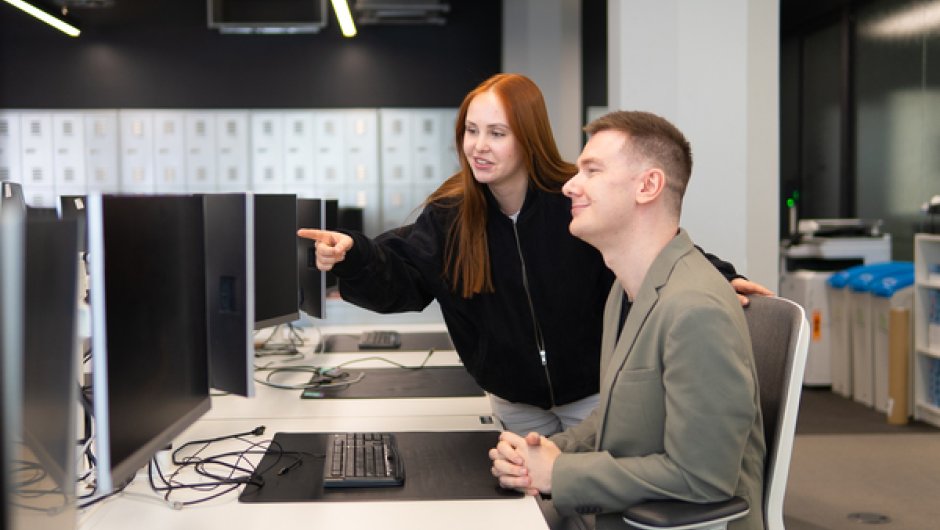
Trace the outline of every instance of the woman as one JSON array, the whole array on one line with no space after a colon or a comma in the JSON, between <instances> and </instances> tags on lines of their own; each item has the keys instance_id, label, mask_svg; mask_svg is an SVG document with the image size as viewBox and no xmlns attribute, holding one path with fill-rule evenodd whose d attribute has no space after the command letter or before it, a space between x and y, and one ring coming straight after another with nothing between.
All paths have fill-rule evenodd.
<instances>
[{"instance_id":1,"label":"woman","mask_svg":"<svg viewBox=\"0 0 940 530\"><path fill-rule=\"evenodd\" d=\"M456 137L461 169L431 194L415 223L382 234L373 241L362 234L301 229L297 234L317 241L317 267L335 272L343 299L379 313L420 311L436 298L457 352L469 373L490 396L494 413L508 431L525 434L533 430L547 436L580 422L597 403L603 308L614 277L596 249L569 234L570 202L561 192L562 185L577 172L575 165L562 160L554 141L542 93L531 80L519 74L497 74L467 94L457 114ZM713 264L743 292L770 293L765 288L739 277L731 265L708 255Z\"/></svg>"}]
</instances>

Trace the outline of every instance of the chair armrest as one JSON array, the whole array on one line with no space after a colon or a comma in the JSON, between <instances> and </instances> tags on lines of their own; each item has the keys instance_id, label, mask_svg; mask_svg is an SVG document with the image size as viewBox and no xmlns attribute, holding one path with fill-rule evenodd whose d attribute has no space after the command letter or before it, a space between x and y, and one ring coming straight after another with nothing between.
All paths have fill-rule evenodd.
<instances>
[{"instance_id":1,"label":"chair armrest","mask_svg":"<svg viewBox=\"0 0 940 530\"><path fill-rule=\"evenodd\" d=\"M749 511L748 501L740 497L733 497L725 501L710 503L696 503L674 500L663 500L647 501L628 508L623 515L623 520L628 524L634 527L646 530L658 530L662 529L681 530L707 528L723 528L727 522L745 516Z\"/></svg>"}]
</instances>

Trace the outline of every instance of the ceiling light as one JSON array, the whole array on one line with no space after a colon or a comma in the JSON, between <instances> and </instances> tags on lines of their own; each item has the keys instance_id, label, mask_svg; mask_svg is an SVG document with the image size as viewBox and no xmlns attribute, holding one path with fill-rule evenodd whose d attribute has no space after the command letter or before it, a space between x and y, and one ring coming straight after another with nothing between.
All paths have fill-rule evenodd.
<instances>
[{"instance_id":1,"label":"ceiling light","mask_svg":"<svg viewBox=\"0 0 940 530\"><path fill-rule=\"evenodd\" d=\"M50 25L72 37L76 37L80 35L80 30L71 24L40 9L23 0L3 0L11 5Z\"/></svg>"},{"instance_id":2,"label":"ceiling light","mask_svg":"<svg viewBox=\"0 0 940 530\"><path fill-rule=\"evenodd\" d=\"M877 37L899 37L925 35L940 28L940 1L934 1L925 4L921 3L899 10L892 14L866 25L863 29L864 33Z\"/></svg>"},{"instance_id":3,"label":"ceiling light","mask_svg":"<svg viewBox=\"0 0 940 530\"><path fill-rule=\"evenodd\" d=\"M346 37L354 37L357 33L351 14L347 0L331 0L332 5L338 22L343 35Z\"/></svg>"}]
</instances>

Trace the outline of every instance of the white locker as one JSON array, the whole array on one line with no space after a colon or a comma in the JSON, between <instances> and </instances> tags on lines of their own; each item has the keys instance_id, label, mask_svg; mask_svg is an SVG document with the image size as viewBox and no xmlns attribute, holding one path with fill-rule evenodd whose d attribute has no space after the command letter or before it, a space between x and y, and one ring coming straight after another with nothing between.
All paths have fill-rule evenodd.
<instances>
[{"instance_id":1,"label":"white locker","mask_svg":"<svg viewBox=\"0 0 940 530\"><path fill-rule=\"evenodd\" d=\"M49 194L54 198L53 149L53 142L52 119L51 114L43 112L24 112L20 115L21 163L22 178L21 182L27 203L36 206L44 206Z\"/></svg>"},{"instance_id":2,"label":"white locker","mask_svg":"<svg viewBox=\"0 0 940 530\"><path fill-rule=\"evenodd\" d=\"M20 117L18 113L5 111L0 113L0 181L11 181L20 182L22 178L21 171L21 146Z\"/></svg>"},{"instance_id":3,"label":"white locker","mask_svg":"<svg viewBox=\"0 0 940 530\"><path fill-rule=\"evenodd\" d=\"M367 184L360 186L350 185L346 187L345 193L340 198L340 206L351 206L363 209L363 232L370 237L374 237L381 233L382 229L381 218L381 209L379 189L377 184Z\"/></svg>"},{"instance_id":4,"label":"white locker","mask_svg":"<svg viewBox=\"0 0 940 530\"><path fill-rule=\"evenodd\" d=\"M411 183L405 184L400 184L384 185L382 191L382 213L381 230L382 232L396 228L408 223L413 219L413 213L415 209L415 199Z\"/></svg>"},{"instance_id":5,"label":"white locker","mask_svg":"<svg viewBox=\"0 0 940 530\"><path fill-rule=\"evenodd\" d=\"M250 189L249 176L249 120L247 111L223 111L216 114L217 180L219 191L235 192L246 191Z\"/></svg>"},{"instance_id":6,"label":"white locker","mask_svg":"<svg viewBox=\"0 0 940 530\"><path fill-rule=\"evenodd\" d=\"M216 160L216 123L215 116L212 112L204 111L202 112L188 112L184 114L185 128L185 142L186 191L193 193L210 193L218 191Z\"/></svg>"},{"instance_id":7,"label":"white locker","mask_svg":"<svg viewBox=\"0 0 940 530\"><path fill-rule=\"evenodd\" d=\"M119 110L120 186L122 192L133 193L153 193L155 189L154 160L154 111L144 110ZM161 173L161 182L177 182L178 171L164 169ZM173 122L164 118L160 127L162 136L166 136L167 128L176 131L173 125L168 125ZM160 157L169 163L169 148L165 156ZM180 152L178 166L181 170L181 153ZM161 141L167 141L165 137Z\"/></svg>"},{"instance_id":8,"label":"white locker","mask_svg":"<svg viewBox=\"0 0 940 530\"><path fill-rule=\"evenodd\" d=\"M413 172L412 158L412 119L410 110L398 109L380 109L379 113L380 125L381 179L383 186L410 184Z\"/></svg>"},{"instance_id":9,"label":"white locker","mask_svg":"<svg viewBox=\"0 0 940 530\"><path fill-rule=\"evenodd\" d=\"M458 156L455 137L456 133L456 123L458 108L444 109L438 111L442 130L441 138L441 169L445 179L460 170L460 164Z\"/></svg>"},{"instance_id":10,"label":"white locker","mask_svg":"<svg viewBox=\"0 0 940 530\"><path fill-rule=\"evenodd\" d=\"M378 136L377 132L378 120L378 112L374 109L357 109L345 111L345 121L346 183L355 186L360 186L378 182Z\"/></svg>"},{"instance_id":11,"label":"white locker","mask_svg":"<svg viewBox=\"0 0 940 530\"><path fill-rule=\"evenodd\" d=\"M84 116L84 128L86 187L87 191L108 192L116 192L120 190L118 140L118 114L116 110L106 110L102 111L85 111Z\"/></svg>"},{"instance_id":12,"label":"white locker","mask_svg":"<svg viewBox=\"0 0 940 530\"><path fill-rule=\"evenodd\" d=\"M440 185L436 183L414 183L413 187L414 206L419 209L419 214L422 207L423 203Z\"/></svg>"},{"instance_id":13,"label":"white locker","mask_svg":"<svg viewBox=\"0 0 940 530\"><path fill-rule=\"evenodd\" d=\"M345 125L343 111L318 110L314 114L315 138L314 161L315 174L314 179L315 188L324 194L331 194L337 197L342 195L345 182L345 141L344 137Z\"/></svg>"},{"instance_id":14,"label":"white locker","mask_svg":"<svg viewBox=\"0 0 940 530\"><path fill-rule=\"evenodd\" d=\"M443 159L441 150L448 133L442 126L444 121L439 110L418 110L413 112L413 163L414 169L412 181L423 189L433 184L439 185L448 176L454 172L445 173L442 164Z\"/></svg>"},{"instance_id":15,"label":"white locker","mask_svg":"<svg viewBox=\"0 0 940 530\"><path fill-rule=\"evenodd\" d=\"M315 185L315 177L314 152L316 148L314 115L313 111L284 112L284 154L285 176L285 192L298 194L303 196L312 191Z\"/></svg>"},{"instance_id":16,"label":"white locker","mask_svg":"<svg viewBox=\"0 0 940 530\"><path fill-rule=\"evenodd\" d=\"M281 193L284 189L284 172L283 117L280 112L264 111L255 111L251 113L252 172L251 181L253 190L262 193Z\"/></svg>"},{"instance_id":17,"label":"white locker","mask_svg":"<svg viewBox=\"0 0 940 530\"><path fill-rule=\"evenodd\" d=\"M30 186L32 187L23 186L24 202L29 206L40 208L55 208L57 197L55 190L51 187L40 187Z\"/></svg>"},{"instance_id":18,"label":"white locker","mask_svg":"<svg viewBox=\"0 0 940 530\"><path fill-rule=\"evenodd\" d=\"M160 193L182 193L187 190L186 175L186 153L185 112L181 111L154 111L152 116L153 124L153 153L152 160L154 180L154 191Z\"/></svg>"},{"instance_id":19,"label":"white locker","mask_svg":"<svg viewBox=\"0 0 940 530\"><path fill-rule=\"evenodd\" d=\"M85 147L84 136L84 116L80 111L53 114L53 170L55 187L57 194L83 194L86 189Z\"/></svg>"}]
</instances>

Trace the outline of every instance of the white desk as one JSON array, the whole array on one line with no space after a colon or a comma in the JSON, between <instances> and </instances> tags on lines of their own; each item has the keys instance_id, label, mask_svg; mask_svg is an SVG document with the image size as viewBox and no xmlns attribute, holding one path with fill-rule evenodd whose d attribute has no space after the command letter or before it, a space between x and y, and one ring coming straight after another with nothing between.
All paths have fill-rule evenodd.
<instances>
[{"instance_id":1,"label":"white desk","mask_svg":"<svg viewBox=\"0 0 940 530\"><path fill-rule=\"evenodd\" d=\"M548 529L533 497L509 499L449 501L314 502L292 503L238 503L240 489L208 502L175 510L169 507L158 494L151 490L144 470L126 490L114 498L105 500L80 514L80 530L134 530L291 529L334 528L340 529L477 530L485 528ZM257 397L249 399L233 396L214 397L211 411L178 438L178 443L248 431L264 424L267 432L257 439L270 439L275 432L386 431L463 431L497 429L481 422L481 416L489 416L491 412L487 398L357 399L301 400L299 390L283 390L256 385ZM318 365L328 366L350 359L367 357L376 353L316 354L314 359ZM394 352L389 357L405 365L418 365L424 358L426 352ZM436 366L460 364L453 352L442 352L430 358L428 365ZM237 441L226 441L212 446L209 453L219 453L228 449L244 449L244 444ZM206 492L178 492L172 499L183 501L206 497ZM355 365L362 368L391 366L375 360ZM304 381L309 377L298 373L294 382ZM180 480L197 481L193 476L184 476ZM256 464L262 456L256 455L250 459ZM302 362L311 362L309 353Z\"/></svg>"},{"instance_id":2,"label":"white desk","mask_svg":"<svg viewBox=\"0 0 940 530\"><path fill-rule=\"evenodd\" d=\"M372 416L465 415L489 416L492 410L486 396L442 398L339 399L300 399L301 390L274 388L256 383L255 387L256 397L249 399L238 396L215 396L212 400L212 410L206 415L206 419L344 417L366 415ZM407 366L418 366L425 358L428 352L415 352L399 351L389 353L369 352L314 354L309 346L304 350L304 360L280 362L269 359L260 359L261 364L271 361L283 366L312 365L331 367L351 360L382 356ZM452 366L461 365L459 359L454 351L434 352L426 366ZM281 384L301 384L309 380L310 374L298 373L285 373L275 377L274 382ZM358 368L393 368L391 364L375 360L365 360L348 367L352 370ZM258 372L256 378L266 378L266 372Z\"/></svg>"}]
</instances>

